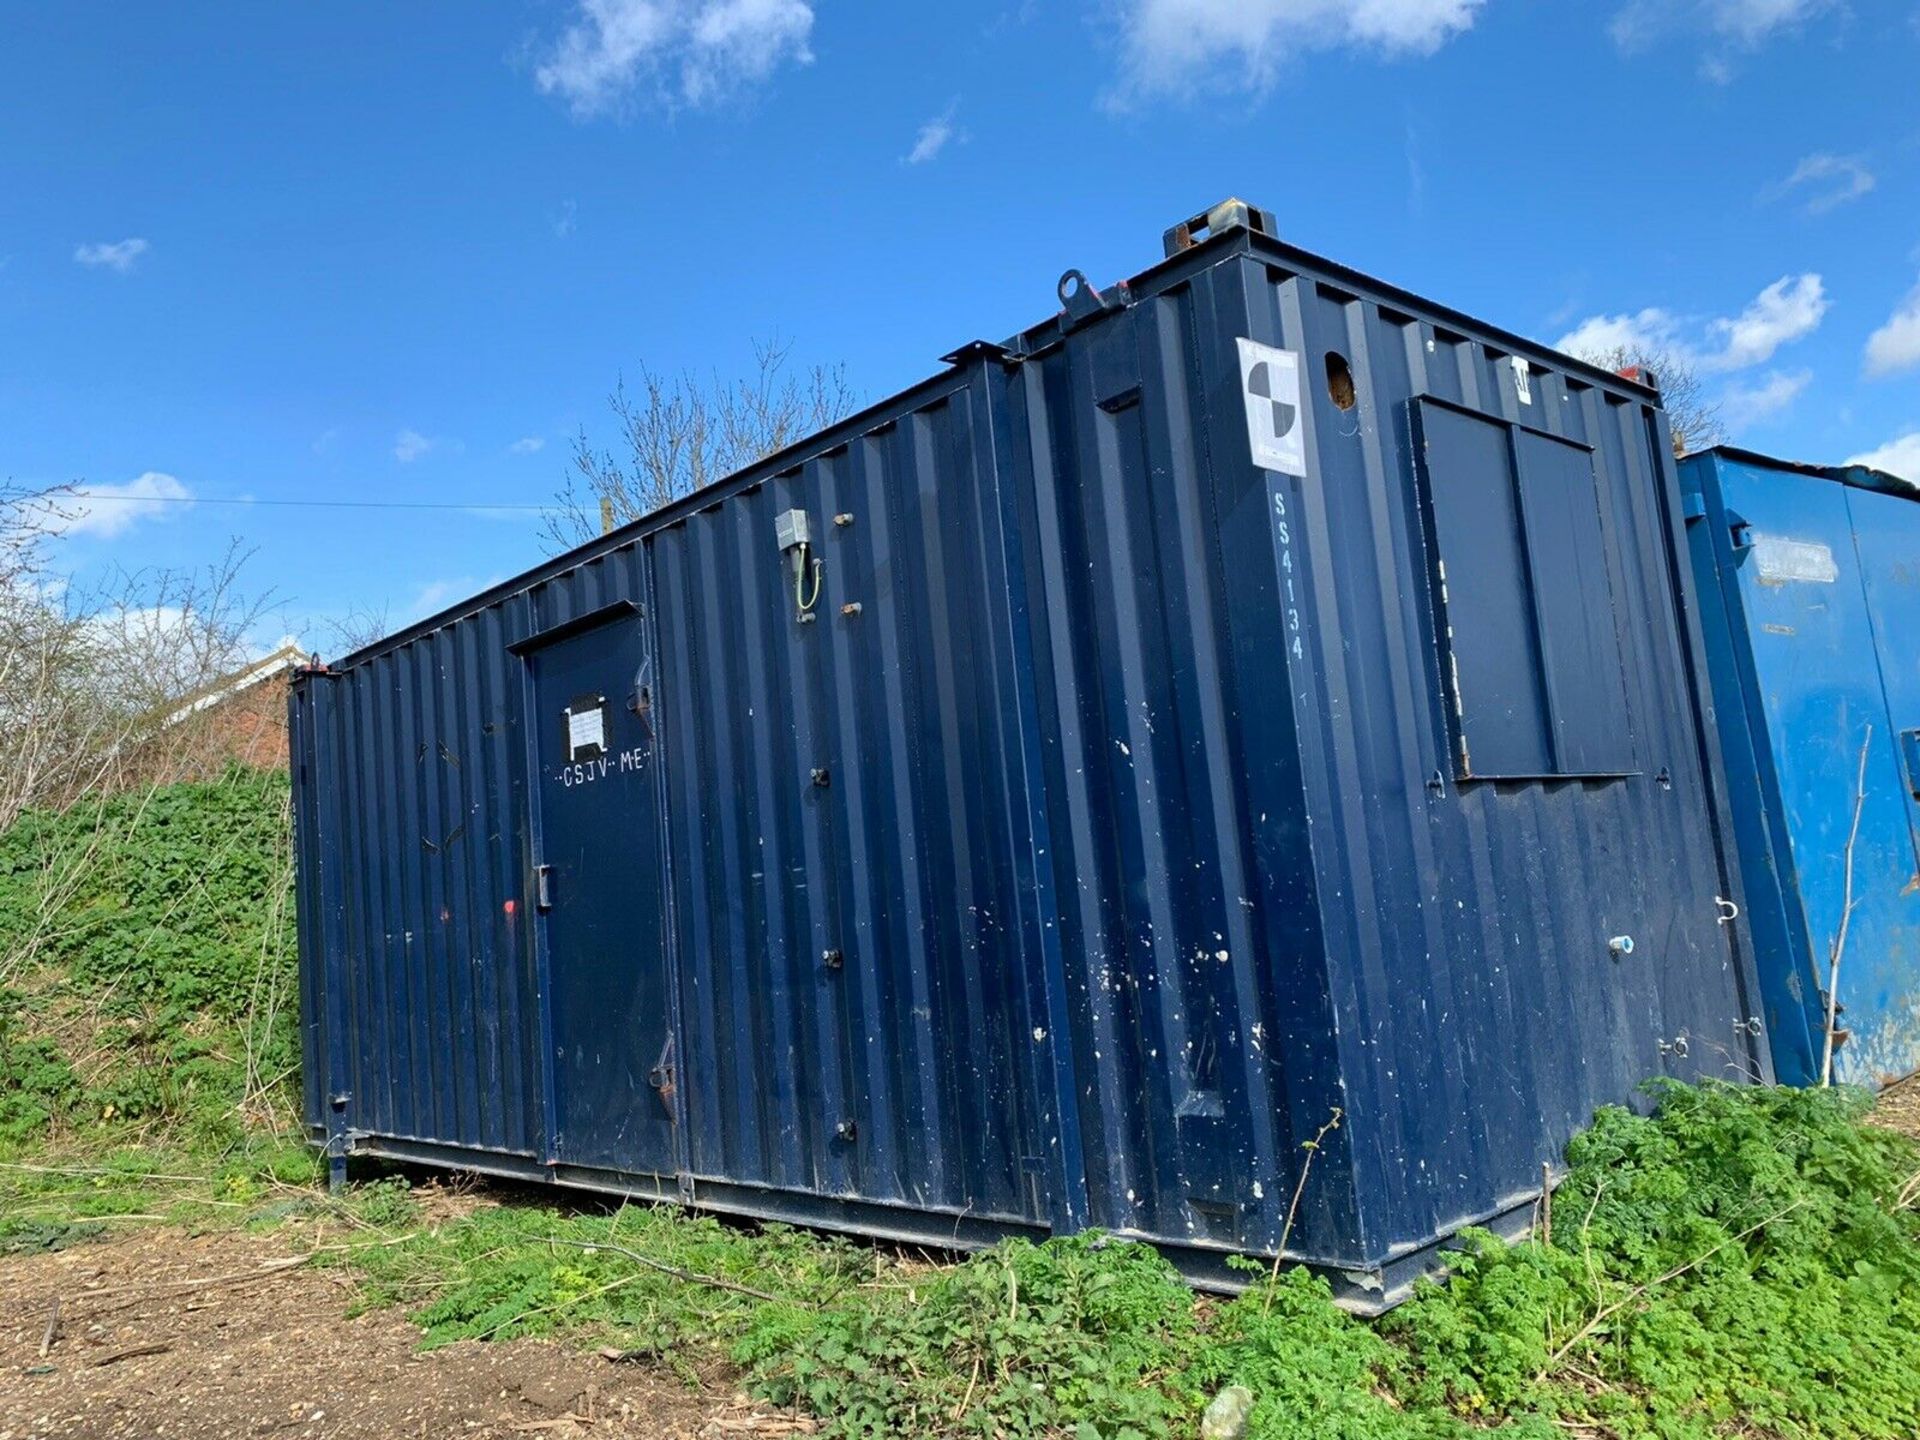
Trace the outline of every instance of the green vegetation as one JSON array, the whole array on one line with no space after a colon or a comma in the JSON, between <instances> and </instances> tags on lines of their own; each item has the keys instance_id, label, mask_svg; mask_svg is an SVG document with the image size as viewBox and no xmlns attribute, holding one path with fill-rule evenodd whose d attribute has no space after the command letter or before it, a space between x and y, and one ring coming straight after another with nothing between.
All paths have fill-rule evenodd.
<instances>
[{"instance_id":1,"label":"green vegetation","mask_svg":"<svg viewBox=\"0 0 1920 1440\"><path fill-rule=\"evenodd\" d=\"M0 838L0 1142L75 1137L142 1121L148 1134L195 1132L199 1138L238 1142L248 1120L286 1119L298 1060L286 778L236 769L218 781L145 789L82 802L61 813L30 811Z\"/></svg>"},{"instance_id":2,"label":"green vegetation","mask_svg":"<svg viewBox=\"0 0 1920 1440\"><path fill-rule=\"evenodd\" d=\"M851 1433L1152 1435L1230 1382L1248 1386L1257 1401L1248 1434L1358 1440L1463 1435L1484 1427L1540 1438L1569 1429L1616 1436L1911 1436L1920 1432L1920 1223L1911 1207L1920 1157L1912 1143L1858 1123L1865 1099L1847 1092L1661 1085L1653 1117L1608 1109L1570 1151L1571 1173L1555 1197L1555 1234L1514 1246L1472 1235L1448 1285L1424 1284L1414 1299L1373 1327L1336 1311L1322 1282L1295 1271L1223 1305L1195 1304L1151 1251L1079 1239L1032 1247L1014 1243L932 1276L916 1295L887 1291L797 1312L770 1307L734 1348L770 1395L801 1400ZM971 1408L959 1411L951 1397L971 1390Z\"/></svg>"},{"instance_id":3,"label":"green vegetation","mask_svg":"<svg viewBox=\"0 0 1920 1440\"><path fill-rule=\"evenodd\" d=\"M838 1436L1135 1437L1197 1434L1200 1410L1228 1384L1252 1392L1249 1437L1426 1440L1494 1433L1520 1437L1913 1437L1920 1425L1920 1146L1861 1122L1866 1098L1853 1092L1659 1085L1649 1115L1609 1109L1569 1148L1569 1172L1527 1244L1468 1235L1450 1276L1377 1323L1344 1315L1316 1277L1248 1268L1249 1291L1231 1301L1194 1296L1151 1249L1092 1236L1002 1245L953 1266L778 1226L744 1227L651 1204L556 1206L541 1192L416 1193L398 1176L367 1180L337 1201L320 1190L318 1166L291 1126L286 1091L294 1058L282 781L238 775L57 816L30 816L0 841L0 955L7 957L0 1048L0 1253L82 1243L130 1225L281 1226L320 1263L352 1272L362 1307L403 1307L423 1328L423 1344L547 1334L626 1351L695 1379L725 1361L764 1399L809 1410Z\"/></svg>"}]
</instances>

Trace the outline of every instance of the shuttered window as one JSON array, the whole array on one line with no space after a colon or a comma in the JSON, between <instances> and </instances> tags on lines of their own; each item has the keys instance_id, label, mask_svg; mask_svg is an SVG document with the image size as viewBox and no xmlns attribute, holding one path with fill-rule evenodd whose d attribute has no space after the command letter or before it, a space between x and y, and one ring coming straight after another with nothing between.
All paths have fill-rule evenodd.
<instances>
[{"instance_id":1,"label":"shuttered window","mask_svg":"<svg viewBox=\"0 0 1920 1440\"><path fill-rule=\"evenodd\" d=\"M1592 450L1587 446L1428 397L1413 403L1417 464L1442 683L1457 777L1467 779L1618 776L1635 768L1615 610Z\"/></svg>"}]
</instances>

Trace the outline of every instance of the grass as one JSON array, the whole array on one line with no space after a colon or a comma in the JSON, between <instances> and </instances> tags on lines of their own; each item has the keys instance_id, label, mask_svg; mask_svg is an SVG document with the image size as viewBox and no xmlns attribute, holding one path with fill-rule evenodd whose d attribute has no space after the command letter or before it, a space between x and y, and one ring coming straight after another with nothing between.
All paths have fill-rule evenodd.
<instances>
[{"instance_id":1,"label":"grass","mask_svg":"<svg viewBox=\"0 0 1920 1440\"><path fill-rule=\"evenodd\" d=\"M1334 1308L1320 1279L1248 1266L1249 1291L1232 1301L1195 1296L1152 1249L1091 1236L1002 1244L956 1265L773 1225L748 1228L656 1205L555 1205L547 1192L492 1190L453 1207L389 1174L327 1197L313 1153L272 1122L287 1112L275 1063L293 1023L280 996L291 993L275 873L190 859L198 848L273 820L284 790L235 776L107 815L69 822L39 818L30 834L0 837L0 939L28 935L37 949L6 971L11 997L0 1047L0 1254L88 1243L131 1226L286 1227L286 1243L353 1274L360 1308L399 1308L421 1325L423 1346L539 1335L638 1353L695 1380L722 1362L765 1400L809 1410L837 1437L914 1435L1132 1440L1196 1432L1201 1409L1228 1385L1251 1393L1248 1436L1383 1440L1465 1437L1913 1437L1920 1426L1920 1146L1861 1122L1867 1099L1855 1092L1661 1084L1649 1114L1607 1109L1572 1145L1547 1234L1513 1246L1469 1232L1445 1285L1429 1284L1381 1322L1361 1322ZM76 873L52 841L62 834L106 857L104 873ZM152 963L158 924L170 926L167 964Z\"/></svg>"},{"instance_id":2,"label":"grass","mask_svg":"<svg viewBox=\"0 0 1920 1440\"><path fill-rule=\"evenodd\" d=\"M1201 1408L1226 1385L1244 1385L1254 1398L1248 1436L1375 1440L1470 1436L1909 1437L1920 1432L1920 1223L1911 1207L1920 1146L1859 1122L1865 1098L1854 1092L1662 1085L1651 1116L1610 1109L1573 1145L1552 1233L1514 1246L1470 1233L1445 1285L1429 1283L1381 1322L1361 1322L1335 1308L1319 1278L1249 1265L1250 1290L1231 1301L1195 1296L1151 1248L1087 1235L1033 1244L1015 1239L955 1265L779 1226L745 1227L659 1205L557 1207L540 1191L489 1192L461 1207L429 1206L397 1175L358 1184L338 1202L321 1192L317 1165L304 1147L262 1140L223 1151L163 1146L6 1159L0 1176L0 1251L79 1243L124 1224L273 1227L295 1217L329 1220L347 1243L314 1259L353 1272L361 1308L400 1307L422 1327L422 1346L546 1335L650 1357L693 1381L724 1359L760 1397L818 1415L831 1436L1062 1436L1126 1440L1193 1431Z\"/></svg>"}]
</instances>

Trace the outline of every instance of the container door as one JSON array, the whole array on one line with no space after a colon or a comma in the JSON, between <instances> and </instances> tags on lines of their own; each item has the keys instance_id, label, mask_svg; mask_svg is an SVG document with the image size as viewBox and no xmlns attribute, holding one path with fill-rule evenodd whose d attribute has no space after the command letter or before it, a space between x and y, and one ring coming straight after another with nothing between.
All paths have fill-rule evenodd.
<instances>
[{"instance_id":1,"label":"container door","mask_svg":"<svg viewBox=\"0 0 1920 1440\"><path fill-rule=\"evenodd\" d=\"M1869 953L1862 984L1851 984L1848 972L1856 965L1851 927L1839 990L1848 1011L1842 1022L1856 1031L1851 1056L1842 1051L1844 1076L1864 1083L1883 1084L1920 1069L1920 505L1906 498L1859 490L1847 491L1879 672L1887 703L1887 746L1873 754L1861 843L1865 843L1874 811L1882 805L1905 819L1904 835L1887 837L1882 869L1863 868L1864 855L1855 855L1854 926L1866 921L1867 944L1879 944L1881 954Z\"/></svg>"},{"instance_id":2,"label":"container door","mask_svg":"<svg viewBox=\"0 0 1920 1440\"><path fill-rule=\"evenodd\" d=\"M1856 490L1848 492L1857 548L1892 732L1898 753L1894 783L1904 796L1920 865L1920 505L1900 497Z\"/></svg>"},{"instance_id":3,"label":"container door","mask_svg":"<svg viewBox=\"0 0 1920 1440\"><path fill-rule=\"evenodd\" d=\"M555 1155L560 1162L659 1175L676 1173L673 1024L664 947L655 755L646 636L637 611L627 608L604 621L528 651L534 708L530 724L536 810L534 899L543 934L553 1055Z\"/></svg>"},{"instance_id":4,"label":"container door","mask_svg":"<svg viewBox=\"0 0 1920 1440\"><path fill-rule=\"evenodd\" d=\"M1893 590L1890 573L1911 561L1913 533L1892 540L1881 554L1876 526L1898 524L1895 516L1869 518L1869 501L1902 507L1906 502L1847 489L1826 479L1734 465L1727 466L1722 481L1736 548L1736 572L1779 801L1787 825L1811 971L1801 993L1815 1082L1824 1053L1830 964L1845 925L1838 989L1836 1079L1879 1085L1920 1067L1920 962L1916 962L1913 886L1915 855L1908 793L1897 785L1898 743L1882 672L1894 678L1904 658L1876 614L1870 596ZM1864 782L1856 827L1854 795ZM1886 583L1875 584L1875 569L1890 572Z\"/></svg>"}]
</instances>

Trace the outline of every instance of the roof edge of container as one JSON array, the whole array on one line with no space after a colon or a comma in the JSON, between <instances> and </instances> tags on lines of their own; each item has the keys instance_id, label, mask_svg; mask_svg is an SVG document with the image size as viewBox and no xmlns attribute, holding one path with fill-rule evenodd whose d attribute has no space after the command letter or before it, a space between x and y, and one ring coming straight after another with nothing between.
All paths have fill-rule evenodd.
<instances>
[{"instance_id":1,"label":"roof edge of container","mask_svg":"<svg viewBox=\"0 0 1920 1440\"><path fill-rule=\"evenodd\" d=\"M558 554L359 648L326 666L323 673L337 674L358 666L543 582L593 558L620 550L736 492L749 489L794 467L798 453L826 450L877 427L892 412L905 412L956 388L968 365L992 362L997 355L1012 359L1002 347L976 339L947 354L948 368L888 396L749 465Z\"/></svg>"},{"instance_id":2,"label":"roof edge of container","mask_svg":"<svg viewBox=\"0 0 1920 1440\"><path fill-rule=\"evenodd\" d=\"M1661 402L1658 388L1601 367L1483 319L1273 237L1244 231L1236 232L1247 249L1352 286L1356 290L1496 342L1515 355L1539 357L1598 386L1622 391L1641 399Z\"/></svg>"},{"instance_id":3,"label":"roof edge of container","mask_svg":"<svg viewBox=\"0 0 1920 1440\"><path fill-rule=\"evenodd\" d=\"M1792 460L1733 445L1717 445L1687 455L1687 459L1706 456L1722 458L1738 463L1828 480L1852 487L1920 502L1920 485L1896 474L1865 465L1852 463L1837 465Z\"/></svg>"},{"instance_id":4,"label":"roof edge of container","mask_svg":"<svg viewBox=\"0 0 1920 1440\"><path fill-rule=\"evenodd\" d=\"M958 386L970 364L1017 363L1063 342L1062 311L1014 335L1006 345L974 340L944 355L947 368L896 392L733 473L561 553L348 653L318 673L340 674L522 592L591 558L617 551L733 493L748 489L793 467L799 453L822 451L874 428L890 412L903 412ZM1174 281L1181 272L1202 270L1236 253L1258 256L1483 338L1519 356L1538 358L1598 386L1658 404L1657 390L1375 277L1269 235L1236 224L1144 268L1118 286L1121 308Z\"/></svg>"},{"instance_id":5,"label":"roof edge of container","mask_svg":"<svg viewBox=\"0 0 1920 1440\"><path fill-rule=\"evenodd\" d=\"M1234 252L1258 255L1357 292L1493 341L1515 355L1538 357L1599 387L1609 387L1643 400L1660 401L1659 388L1620 374L1424 296L1259 230L1236 226L1211 235L1140 270L1114 288L1124 290L1126 304L1172 281L1179 270L1205 268ZM1060 314L1020 331L1007 343L1022 356L1042 354L1065 339L1059 328Z\"/></svg>"}]
</instances>

